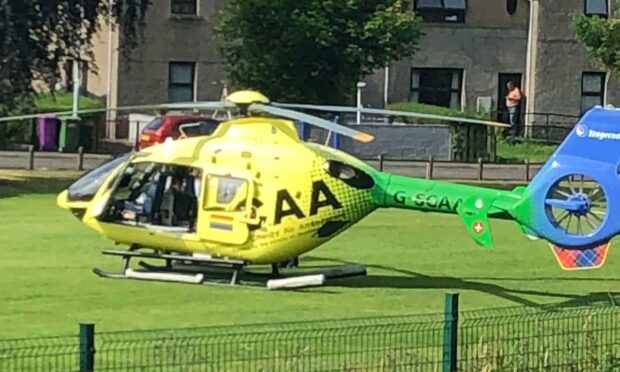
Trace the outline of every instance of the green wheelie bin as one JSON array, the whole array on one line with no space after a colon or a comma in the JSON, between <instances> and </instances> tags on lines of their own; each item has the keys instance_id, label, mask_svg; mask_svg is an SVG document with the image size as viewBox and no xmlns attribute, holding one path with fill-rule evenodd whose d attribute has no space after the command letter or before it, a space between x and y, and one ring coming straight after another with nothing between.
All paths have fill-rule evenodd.
<instances>
[{"instance_id":1,"label":"green wheelie bin","mask_svg":"<svg viewBox=\"0 0 620 372\"><path fill-rule=\"evenodd\" d=\"M80 136L80 122L82 120L78 117L60 117L61 124L59 134L59 150L62 152L76 152L78 148L79 144Z\"/></svg>"},{"instance_id":2,"label":"green wheelie bin","mask_svg":"<svg viewBox=\"0 0 620 372\"><path fill-rule=\"evenodd\" d=\"M84 152L88 153L92 152L94 139L94 124L93 120L96 118L90 116L86 116L82 118L82 119L79 125L79 138L78 145L83 147Z\"/></svg>"}]
</instances>

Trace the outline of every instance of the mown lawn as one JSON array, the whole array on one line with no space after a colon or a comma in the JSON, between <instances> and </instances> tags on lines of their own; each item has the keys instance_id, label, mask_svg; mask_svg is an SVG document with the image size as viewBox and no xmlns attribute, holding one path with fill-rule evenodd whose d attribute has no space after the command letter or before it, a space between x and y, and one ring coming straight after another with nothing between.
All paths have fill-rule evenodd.
<instances>
[{"instance_id":1,"label":"mown lawn","mask_svg":"<svg viewBox=\"0 0 620 372\"><path fill-rule=\"evenodd\" d=\"M286 292L162 283L100 279L90 271L96 265L110 270L120 268L118 259L101 256L99 250L111 247L111 242L80 224L78 220L55 205L56 193L69 184L75 173L19 172L0 171L0 334L0 338L42 335L75 334L79 321L94 321L100 331L200 326L442 312L445 292L460 291L462 309L471 309L514 305L537 306L552 303L575 304L608 301L620 292L620 251L612 249L604 268L592 271L565 272L560 269L549 249L543 242L531 242L520 233L515 224L503 221L493 222L496 247L491 250L480 248L469 238L458 217L396 210L378 211L334 240L302 258L301 263L314 264L316 259L364 262L369 266L368 277L341 279L329 287Z\"/></svg>"}]
</instances>

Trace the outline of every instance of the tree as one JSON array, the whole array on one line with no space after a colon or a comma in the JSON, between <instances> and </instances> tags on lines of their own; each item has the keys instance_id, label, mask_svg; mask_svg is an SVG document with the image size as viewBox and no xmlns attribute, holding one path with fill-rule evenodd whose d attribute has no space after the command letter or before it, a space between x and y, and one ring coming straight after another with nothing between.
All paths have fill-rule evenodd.
<instances>
[{"instance_id":1,"label":"tree","mask_svg":"<svg viewBox=\"0 0 620 372\"><path fill-rule=\"evenodd\" d=\"M233 85L260 90L273 100L291 100L320 103L345 103L355 91L356 82L392 61L412 55L417 49L417 44L422 34L420 19L409 8L411 2L400 0L243 0L231 0L218 16L214 31L220 42L220 51L225 62L227 71Z\"/></svg>"},{"instance_id":2,"label":"tree","mask_svg":"<svg viewBox=\"0 0 620 372\"><path fill-rule=\"evenodd\" d=\"M575 14L573 17L573 24L576 34L577 40L583 44L588 52L589 56L601 64L608 70L620 77L620 1L616 0L616 11L609 19L596 16L588 16L582 13Z\"/></svg>"},{"instance_id":3,"label":"tree","mask_svg":"<svg viewBox=\"0 0 620 372\"><path fill-rule=\"evenodd\" d=\"M0 115L28 111L28 106L32 104L33 87L32 82L37 79L51 85L59 78L62 63L68 59L87 59L93 55L90 50L92 34L99 28L101 20L109 17L116 22L122 31L124 45L129 49L135 45L150 1L144 0L0 0Z\"/></svg>"}]
</instances>

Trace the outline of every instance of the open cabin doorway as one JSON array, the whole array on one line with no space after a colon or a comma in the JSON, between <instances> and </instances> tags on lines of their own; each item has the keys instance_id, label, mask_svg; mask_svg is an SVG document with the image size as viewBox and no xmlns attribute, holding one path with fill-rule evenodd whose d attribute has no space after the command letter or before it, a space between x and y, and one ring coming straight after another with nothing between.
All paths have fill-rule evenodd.
<instances>
[{"instance_id":1,"label":"open cabin doorway","mask_svg":"<svg viewBox=\"0 0 620 372\"><path fill-rule=\"evenodd\" d=\"M160 230L181 233L195 232L198 213L198 203L202 190L202 169L188 166L147 162L134 162L129 165L120 176L102 219L106 222L117 223L148 228L155 227Z\"/></svg>"}]
</instances>

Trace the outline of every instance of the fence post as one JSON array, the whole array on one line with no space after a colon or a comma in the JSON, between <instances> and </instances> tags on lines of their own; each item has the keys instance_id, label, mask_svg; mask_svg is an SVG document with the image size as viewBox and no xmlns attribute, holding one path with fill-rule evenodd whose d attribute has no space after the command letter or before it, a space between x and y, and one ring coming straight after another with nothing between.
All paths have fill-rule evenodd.
<instances>
[{"instance_id":1,"label":"fence post","mask_svg":"<svg viewBox=\"0 0 620 372\"><path fill-rule=\"evenodd\" d=\"M379 171L383 171L384 169L384 158L383 154L379 154L378 156L379 166Z\"/></svg>"},{"instance_id":2,"label":"fence post","mask_svg":"<svg viewBox=\"0 0 620 372\"><path fill-rule=\"evenodd\" d=\"M94 368L95 340L95 325L92 323L80 323L80 328L79 339L80 347L79 370L81 372L94 372Z\"/></svg>"},{"instance_id":3,"label":"fence post","mask_svg":"<svg viewBox=\"0 0 620 372\"><path fill-rule=\"evenodd\" d=\"M434 163L434 157L432 156L430 156L426 167L426 179L433 179Z\"/></svg>"},{"instance_id":4,"label":"fence post","mask_svg":"<svg viewBox=\"0 0 620 372\"><path fill-rule=\"evenodd\" d=\"M478 159L478 180L483 180L483 160L480 156Z\"/></svg>"},{"instance_id":5,"label":"fence post","mask_svg":"<svg viewBox=\"0 0 620 372\"><path fill-rule=\"evenodd\" d=\"M29 145L28 148L28 170L34 170L34 158L35 156L34 147L33 145Z\"/></svg>"},{"instance_id":6,"label":"fence post","mask_svg":"<svg viewBox=\"0 0 620 372\"><path fill-rule=\"evenodd\" d=\"M79 146L77 156L78 156L77 161L77 167L78 171L82 171L83 169L84 154L84 150L83 146Z\"/></svg>"},{"instance_id":7,"label":"fence post","mask_svg":"<svg viewBox=\"0 0 620 372\"><path fill-rule=\"evenodd\" d=\"M136 124L135 136L135 140L134 147L135 151L138 151L140 148L140 121L137 121Z\"/></svg>"},{"instance_id":8,"label":"fence post","mask_svg":"<svg viewBox=\"0 0 620 372\"><path fill-rule=\"evenodd\" d=\"M445 297L444 328L443 359L443 372L457 372L457 367L458 324L459 302L459 293L447 293Z\"/></svg>"},{"instance_id":9,"label":"fence post","mask_svg":"<svg viewBox=\"0 0 620 372\"><path fill-rule=\"evenodd\" d=\"M530 161L531 160L527 159L525 161L525 168L524 181L529 182L530 178Z\"/></svg>"}]
</instances>

